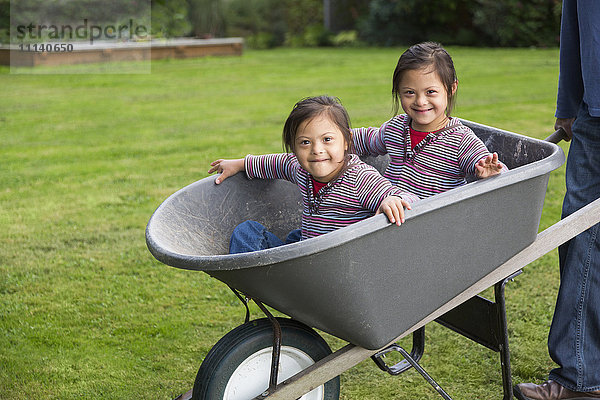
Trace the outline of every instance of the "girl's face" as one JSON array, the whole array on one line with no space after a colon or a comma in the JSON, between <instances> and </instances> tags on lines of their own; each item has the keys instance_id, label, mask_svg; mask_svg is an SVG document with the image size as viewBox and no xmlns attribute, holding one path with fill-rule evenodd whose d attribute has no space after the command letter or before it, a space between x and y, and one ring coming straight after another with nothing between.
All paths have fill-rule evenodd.
<instances>
[{"instance_id":1,"label":"girl's face","mask_svg":"<svg viewBox=\"0 0 600 400\"><path fill-rule=\"evenodd\" d=\"M344 166L345 154L348 146L340 129L326 115L320 115L304 122L300 125L295 138L295 143L294 152L301 166L313 176L317 181L325 183L336 177Z\"/></svg>"},{"instance_id":2,"label":"girl's face","mask_svg":"<svg viewBox=\"0 0 600 400\"><path fill-rule=\"evenodd\" d=\"M412 128L422 132L429 132L436 131L443 128L446 124L447 120L446 111L448 104L448 94L444 85L433 69L429 68L405 71L400 82L399 89L401 104L403 110L412 120ZM452 89L452 96L455 92L457 87L457 82L454 82Z\"/></svg>"}]
</instances>

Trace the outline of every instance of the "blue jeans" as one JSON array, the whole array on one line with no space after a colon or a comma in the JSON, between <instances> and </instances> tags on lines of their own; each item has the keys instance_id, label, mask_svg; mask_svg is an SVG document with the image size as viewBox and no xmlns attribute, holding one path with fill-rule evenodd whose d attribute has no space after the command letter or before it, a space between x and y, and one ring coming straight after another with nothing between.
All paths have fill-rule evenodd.
<instances>
[{"instance_id":1,"label":"blue jeans","mask_svg":"<svg viewBox=\"0 0 600 400\"><path fill-rule=\"evenodd\" d=\"M550 378L568 389L582 392L600 390L600 243L598 239L599 223L559 247L560 277L560 287L548 341L549 355L560 367L551 371ZM563 218L600 197L600 118L590 116L586 106L582 103L576 120L573 125L573 138L570 145L566 171L566 184L567 190L563 204Z\"/></svg>"},{"instance_id":2,"label":"blue jeans","mask_svg":"<svg viewBox=\"0 0 600 400\"><path fill-rule=\"evenodd\" d=\"M232 234L230 241L229 254L235 254L262 250L296 242L301 240L301 230L297 229L290 232L287 237L285 242L280 239L275 235L267 230L263 225L255 221L246 221L237 225Z\"/></svg>"}]
</instances>

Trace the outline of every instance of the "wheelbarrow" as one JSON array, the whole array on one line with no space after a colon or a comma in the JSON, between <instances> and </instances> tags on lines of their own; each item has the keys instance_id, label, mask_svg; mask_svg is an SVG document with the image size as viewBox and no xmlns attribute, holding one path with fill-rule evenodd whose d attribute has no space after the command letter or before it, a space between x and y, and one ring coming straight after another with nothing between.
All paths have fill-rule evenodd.
<instances>
[{"instance_id":1,"label":"wheelbarrow","mask_svg":"<svg viewBox=\"0 0 600 400\"><path fill-rule=\"evenodd\" d=\"M508 172L485 180L473 181L459 188L419 201L406 214L406 222L400 227L390 224L384 215L378 215L322 236L272 249L233 255L228 254L228 243L233 228L245 220L257 220L281 238L299 226L302 206L300 194L293 184L280 180L248 180L241 173L215 186L213 177L202 179L174 193L157 208L147 225L146 239L149 250L157 260L174 267L202 271L228 285L246 305L246 322L223 337L208 353L198 372L193 388L179 399L339 399L339 375L370 356L383 371L396 375L414 367L444 399L452 399L417 362L423 352L423 326L434 320L500 353L505 399L511 399L510 361L504 305L504 284L527 264L599 221L598 201L538 235L538 229L550 172L563 165L565 156L556 144L463 120L509 168ZM326 332L350 343L334 353L314 328ZM268 318L249 321L248 300L253 299ZM388 367L383 356L390 351L400 351L404 360ZM387 156L364 159L382 172L390 160ZM413 349L409 352L393 343L413 333ZM495 286L495 303L476 295L491 286ZM274 318L265 305L292 318Z\"/></svg>"}]
</instances>

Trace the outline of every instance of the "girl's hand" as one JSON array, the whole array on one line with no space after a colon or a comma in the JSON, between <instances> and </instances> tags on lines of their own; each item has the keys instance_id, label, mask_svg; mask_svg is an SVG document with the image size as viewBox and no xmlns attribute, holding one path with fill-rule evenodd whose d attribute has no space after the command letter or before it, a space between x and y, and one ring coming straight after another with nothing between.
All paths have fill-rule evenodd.
<instances>
[{"instance_id":1,"label":"girl's hand","mask_svg":"<svg viewBox=\"0 0 600 400\"><path fill-rule=\"evenodd\" d=\"M375 215L382 213L386 215L391 223L395 223L398 226L405 222L404 209L405 208L409 210L411 209L410 203L404 200L397 196L392 195L385 198L382 202Z\"/></svg>"},{"instance_id":2,"label":"girl's hand","mask_svg":"<svg viewBox=\"0 0 600 400\"><path fill-rule=\"evenodd\" d=\"M215 180L215 184L219 184L229 177L234 175L240 172L245 170L244 159L240 159L230 160L219 159L210 163L211 167L208 172L210 174L214 172L219 172L220 174Z\"/></svg>"},{"instance_id":3,"label":"girl's hand","mask_svg":"<svg viewBox=\"0 0 600 400\"><path fill-rule=\"evenodd\" d=\"M497 153L493 153L482 159L478 161L475 167L475 173L477 178L481 179L490 177L498 174L503 170L503 165L499 162Z\"/></svg>"}]
</instances>

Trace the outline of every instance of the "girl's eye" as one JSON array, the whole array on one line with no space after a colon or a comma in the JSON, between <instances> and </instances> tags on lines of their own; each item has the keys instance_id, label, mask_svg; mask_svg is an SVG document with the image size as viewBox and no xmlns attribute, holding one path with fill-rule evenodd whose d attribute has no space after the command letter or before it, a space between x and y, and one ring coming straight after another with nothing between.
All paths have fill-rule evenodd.
<instances>
[{"instance_id":1,"label":"girl's eye","mask_svg":"<svg viewBox=\"0 0 600 400\"><path fill-rule=\"evenodd\" d=\"M435 94L438 92L435 90L428 90L428 94Z\"/></svg>"},{"instance_id":2,"label":"girl's eye","mask_svg":"<svg viewBox=\"0 0 600 400\"><path fill-rule=\"evenodd\" d=\"M299 143L301 145L309 145L310 143L310 141L305 139L304 140L300 140Z\"/></svg>"},{"instance_id":3,"label":"girl's eye","mask_svg":"<svg viewBox=\"0 0 600 400\"><path fill-rule=\"evenodd\" d=\"M325 142L329 142L333 140L333 138L331 137L325 137L324 140Z\"/></svg>"}]
</instances>

